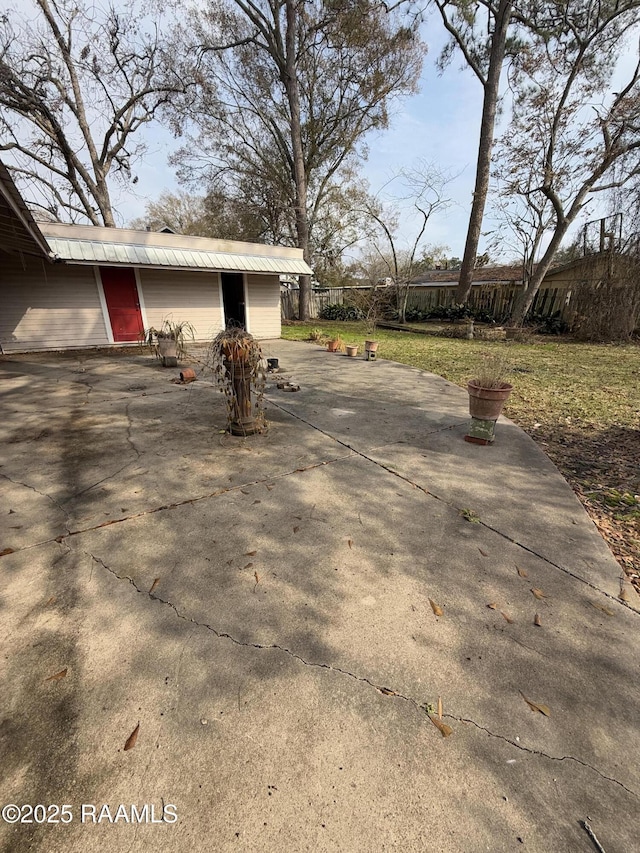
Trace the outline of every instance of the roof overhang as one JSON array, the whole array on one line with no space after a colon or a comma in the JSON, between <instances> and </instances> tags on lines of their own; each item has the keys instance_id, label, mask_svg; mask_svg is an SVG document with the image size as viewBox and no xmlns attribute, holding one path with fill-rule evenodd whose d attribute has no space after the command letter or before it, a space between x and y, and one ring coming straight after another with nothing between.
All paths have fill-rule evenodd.
<instances>
[{"instance_id":1,"label":"roof overhang","mask_svg":"<svg viewBox=\"0 0 640 853\"><path fill-rule=\"evenodd\" d=\"M313 273L304 260L302 250L233 241L226 241L173 234L101 227L42 223L42 231L58 260L74 264L128 266L214 272L246 272L276 275L285 274L304 275Z\"/></svg>"},{"instance_id":2,"label":"roof overhang","mask_svg":"<svg viewBox=\"0 0 640 853\"><path fill-rule=\"evenodd\" d=\"M32 255L44 256L52 260L51 252L47 242L17 189L6 166L0 161L0 250L9 253L19 252Z\"/></svg>"}]
</instances>

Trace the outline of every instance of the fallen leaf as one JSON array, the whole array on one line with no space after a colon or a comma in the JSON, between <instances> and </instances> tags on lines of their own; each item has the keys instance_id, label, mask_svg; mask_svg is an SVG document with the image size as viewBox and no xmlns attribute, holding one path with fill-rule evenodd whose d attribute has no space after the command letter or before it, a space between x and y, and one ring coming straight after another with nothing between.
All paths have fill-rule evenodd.
<instances>
[{"instance_id":1,"label":"fallen leaf","mask_svg":"<svg viewBox=\"0 0 640 853\"><path fill-rule=\"evenodd\" d=\"M351 539L349 539L348 542L348 546L351 550L352 547L352 543L353 544Z\"/></svg>"},{"instance_id":2,"label":"fallen leaf","mask_svg":"<svg viewBox=\"0 0 640 853\"><path fill-rule=\"evenodd\" d=\"M257 499L253 501L254 506L256 504L260 504L261 502L261 500Z\"/></svg>"},{"instance_id":3,"label":"fallen leaf","mask_svg":"<svg viewBox=\"0 0 640 853\"><path fill-rule=\"evenodd\" d=\"M533 624L536 626L541 627L542 624L538 613L536 613L534 617Z\"/></svg>"},{"instance_id":4,"label":"fallen leaf","mask_svg":"<svg viewBox=\"0 0 640 853\"><path fill-rule=\"evenodd\" d=\"M227 565L232 565L233 561L233 558L227 561L226 562Z\"/></svg>"},{"instance_id":5,"label":"fallen leaf","mask_svg":"<svg viewBox=\"0 0 640 853\"><path fill-rule=\"evenodd\" d=\"M158 576L157 578L155 578L149 590L149 594L151 594L159 583L160 579Z\"/></svg>"},{"instance_id":6,"label":"fallen leaf","mask_svg":"<svg viewBox=\"0 0 640 853\"><path fill-rule=\"evenodd\" d=\"M601 611L609 616L614 616L614 611L607 607L599 603L594 602L590 602L593 607Z\"/></svg>"},{"instance_id":7,"label":"fallen leaf","mask_svg":"<svg viewBox=\"0 0 640 853\"><path fill-rule=\"evenodd\" d=\"M248 551L244 553L244 556L255 556L257 552L257 550L251 550L253 551Z\"/></svg>"},{"instance_id":8,"label":"fallen leaf","mask_svg":"<svg viewBox=\"0 0 640 853\"><path fill-rule=\"evenodd\" d=\"M257 572L258 571L254 571L254 575L256 584L260 583L259 582L259 576Z\"/></svg>"},{"instance_id":9,"label":"fallen leaf","mask_svg":"<svg viewBox=\"0 0 640 853\"><path fill-rule=\"evenodd\" d=\"M10 548L6 548L1 551L0 552L0 557L14 553L14 549Z\"/></svg>"},{"instance_id":10,"label":"fallen leaf","mask_svg":"<svg viewBox=\"0 0 640 853\"><path fill-rule=\"evenodd\" d=\"M481 548L479 546L478 549L482 556L487 557L490 555Z\"/></svg>"},{"instance_id":11,"label":"fallen leaf","mask_svg":"<svg viewBox=\"0 0 640 853\"><path fill-rule=\"evenodd\" d=\"M441 721L442 718L442 711L443 713L442 700L440 696L438 698L438 716Z\"/></svg>"},{"instance_id":12,"label":"fallen leaf","mask_svg":"<svg viewBox=\"0 0 640 853\"><path fill-rule=\"evenodd\" d=\"M629 590L626 584L622 584L619 595L619 599L624 601L630 603L634 600L632 595Z\"/></svg>"},{"instance_id":13,"label":"fallen leaf","mask_svg":"<svg viewBox=\"0 0 640 853\"><path fill-rule=\"evenodd\" d=\"M503 611L501 611L501 614L507 623L512 624L514 623L514 620L507 614Z\"/></svg>"},{"instance_id":14,"label":"fallen leaf","mask_svg":"<svg viewBox=\"0 0 640 853\"><path fill-rule=\"evenodd\" d=\"M448 737L453 733L453 729L450 726L443 722L435 716L428 714L429 718L436 727L441 733L443 737Z\"/></svg>"},{"instance_id":15,"label":"fallen leaf","mask_svg":"<svg viewBox=\"0 0 640 853\"><path fill-rule=\"evenodd\" d=\"M135 747L139 733L140 725L139 721L138 723L130 735L127 739L124 746L124 751L127 751Z\"/></svg>"},{"instance_id":16,"label":"fallen leaf","mask_svg":"<svg viewBox=\"0 0 640 853\"><path fill-rule=\"evenodd\" d=\"M531 588L531 591L536 598L536 599L541 600L545 598L546 597L544 593L541 589L537 588Z\"/></svg>"},{"instance_id":17,"label":"fallen leaf","mask_svg":"<svg viewBox=\"0 0 640 853\"><path fill-rule=\"evenodd\" d=\"M528 574L526 570L516 566L517 572L520 577L527 578Z\"/></svg>"},{"instance_id":18,"label":"fallen leaf","mask_svg":"<svg viewBox=\"0 0 640 853\"><path fill-rule=\"evenodd\" d=\"M270 491L274 488L272 485L269 485L265 484L266 489Z\"/></svg>"},{"instance_id":19,"label":"fallen leaf","mask_svg":"<svg viewBox=\"0 0 640 853\"><path fill-rule=\"evenodd\" d=\"M240 489L241 493L247 495L251 493L248 490Z\"/></svg>"},{"instance_id":20,"label":"fallen leaf","mask_svg":"<svg viewBox=\"0 0 640 853\"><path fill-rule=\"evenodd\" d=\"M497 609L497 603L493 602L488 604L487 605L488 608L493 610Z\"/></svg>"},{"instance_id":21,"label":"fallen leaf","mask_svg":"<svg viewBox=\"0 0 640 853\"><path fill-rule=\"evenodd\" d=\"M45 602L45 606L48 606L52 604L57 600L55 595L53 596L52 596Z\"/></svg>"},{"instance_id":22,"label":"fallen leaf","mask_svg":"<svg viewBox=\"0 0 640 853\"><path fill-rule=\"evenodd\" d=\"M441 607L437 604L430 598L429 599L429 600L431 607L433 611L436 616L443 616L443 611Z\"/></svg>"},{"instance_id":23,"label":"fallen leaf","mask_svg":"<svg viewBox=\"0 0 640 853\"><path fill-rule=\"evenodd\" d=\"M242 568L246 570L254 565L253 562L249 562Z\"/></svg>"},{"instance_id":24,"label":"fallen leaf","mask_svg":"<svg viewBox=\"0 0 640 853\"><path fill-rule=\"evenodd\" d=\"M299 526L295 526L293 527L293 531L294 533L298 532L299 528Z\"/></svg>"},{"instance_id":25,"label":"fallen leaf","mask_svg":"<svg viewBox=\"0 0 640 853\"><path fill-rule=\"evenodd\" d=\"M298 520L302 520L302 516L296 515L293 516L293 517Z\"/></svg>"},{"instance_id":26,"label":"fallen leaf","mask_svg":"<svg viewBox=\"0 0 640 853\"><path fill-rule=\"evenodd\" d=\"M539 704L531 701L519 690L521 696L524 700L529 706L532 712L538 712L548 717L550 716L550 710L547 706L543 704Z\"/></svg>"},{"instance_id":27,"label":"fallen leaf","mask_svg":"<svg viewBox=\"0 0 640 853\"><path fill-rule=\"evenodd\" d=\"M394 695L392 696L398 695L394 691L388 688L384 687L377 687L376 689L381 693L384 695Z\"/></svg>"},{"instance_id":28,"label":"fallen leaf","mask_svg":"<svg viewBox=\"0 0 640 853\"><path fill-rule=\"evenodd\" d=\"M69 668L64 668L64 669L51 676L45 679L46 682L51 681L58 681L66 677Z\"/></svg>"}]
</instances>

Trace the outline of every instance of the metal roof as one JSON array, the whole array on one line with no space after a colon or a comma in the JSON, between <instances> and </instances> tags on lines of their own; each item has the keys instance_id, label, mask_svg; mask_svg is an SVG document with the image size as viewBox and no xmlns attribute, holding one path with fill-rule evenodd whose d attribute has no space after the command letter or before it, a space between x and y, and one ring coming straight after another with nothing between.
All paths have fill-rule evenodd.
<instances>
[{"instance_id":1,"label":"metal roof","mask_svg":"<svg viewBox=\"0 0 640 853\"><path fill-rule=\"evenodd\" d=\"M312 270L302 258L273 256L266 254L249 254L178 247L136 244L56 237L47 235L47 240L53 252L60 260L86 264L141 266L191 270L248 272L278 274L311 274ZM268 251L269 247L260 247Z\"/></svg>"}]
</instances>

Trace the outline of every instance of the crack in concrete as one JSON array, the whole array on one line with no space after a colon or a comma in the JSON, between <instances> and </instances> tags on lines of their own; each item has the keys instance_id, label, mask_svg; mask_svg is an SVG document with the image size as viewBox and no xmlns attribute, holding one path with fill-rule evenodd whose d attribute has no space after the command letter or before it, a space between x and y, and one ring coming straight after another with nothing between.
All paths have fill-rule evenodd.
<instances>
[{"instance_id":1,"label":"crack in concrete","mask_svg":"<svg viewBox=\"0 0 640 853\"><path fill-rule=\"evenodd\" d=\"M527 747L503 735L497 734L484 726L479 724L470 718L460 717L450 714L443 714L443 717L454 720L458 722L471 724L479 730L484 732L490 737L501 740L520 750L529 754L542 757L550 760L559 762L568 761L574 762L597 774L604 780L610 782L619 786L629 794L635 798L639 798L639 794L615 778L607 775L592 765L574 756L555 756L533 748Z\"/></svg>"},{"instance_id":2,"label":"crack in concrete","mask_svg":"<svg viewBox=\"0 0 640 853\"><path fill-rule=\"evenodd\" d=\"M70 496L70 499L75 499L85 494L100 485L115 477L127 468L140 459L143 454L136 446L131 436L133 425L131 417L129 412L129 408L133 400L129 400L125 407L125 411L127 420L126 437L127 442L130 446L137 457L129 461L114 472L108 475Z\"/></svg>"},{"instance_id":3,"label":"crack in concrete","mask_svg":"<svg viewBox=\"0 0 640 853\"><path fill-rule=\"evenodd\" d=\"M373 458L363 451L359 450L278 403L270 399L270 402L282 411L306 424L322 434L352 451L352 453L379 467L417 489L427 496L440 502L460 514L462 508L415 482L409 477L399 472L393 468ZM476 522L481 526L536 557L552 567L559 570L568 576L585 585L619 605L625 607L636 616L640 616L640 611L631 604L600 588L595 584L565 567L551 560L538 552L484 521L480 519Z\"/></svg>"},{"instance_id":4,"label":"crack in concrete","mask_svg":"<svg viewBox=\"0 0 640 853\"><path fill-rule=\"evenodd\" d=\"M70 515L67 511L57 500L47 493L41 491L29 484L12 478L0 471L0 477L15 485L18 485L33 491L37 494L47 499L62 512L65 518L65 525L66 535L71 535L68 524ZM24 550L35 546L31 545L17 550ZM51 540L44 540L47 542L54 541L50 539ZM45 543L37 543L41 545Z\"/></svg>"},{"instance_id":5,"label":"crack in concrete","mask_svg":"<svg viewBox=\"0 0 640 853\"><path fill-rule=\"evenodd\" d=\"M431 717L425 705L412 698L385 686L375 684L371 679L334 665L307 660L301 655L285 646L276 643L266 644L239 640L228 632L219 630L209 623L200 621L181 612L174 603L138 586L133 578L127 575L121 575L105 563L102 559L87 551L82 552L120 581L127 581L137 593L170 608L179 619L210 632L219 639L226 640L237 646L262 651L274 650L290 657L306 667L334 672L375 689L378 693L404 701L427 717ZM527 747L503 735L497 734L469 718L443 713L444 718L453 720L460 723L468 723L489 736L503 741L521 751L555 761L572 761L595 773L604 780L619 786L634 798L638 798L638 794L617 779L609 776L587 762L573 756L553 756L542 751ZM63 544L69 551L73 550L65 543Z\"/></svg>"},{"instance_id":6,"label":"crack in concrete","mask_svg":"<svg viewBox=\"0 0 640 853\"><path fill-rule=\"evenodd\" d=\"M339 462L349 458L351 454L341 456L293 469L261 479L218 489L213 492L185 499L169 504L154 507L87 527L70 530L68 524L65 525L66 532L62 535L37 542L16 549L15 553L55 542L61 544L65 538L77 536L116 524L120 524L160 512L202 502L221 495L239 491L254 486L269 484L292 475ZM68 521L69 514L49 496L28 485L13 480L1 473L6 479L19 485L23 485L52 500L61 510Z\"/></svg>"}]
</instances>

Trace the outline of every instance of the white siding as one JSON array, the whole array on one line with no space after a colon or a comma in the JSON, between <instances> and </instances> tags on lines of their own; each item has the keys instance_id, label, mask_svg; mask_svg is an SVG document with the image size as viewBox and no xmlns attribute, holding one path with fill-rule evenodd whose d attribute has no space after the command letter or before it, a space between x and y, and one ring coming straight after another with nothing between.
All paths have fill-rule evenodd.
<instances>
[{"instance_id":1,"label":"white siding","mask_svg":"<svg viewBox=\"0 0 640 853\"><path fill-rule=\"evenodd\" d=\"M50 263L44 259L3 253L0 257L0 343L4 352L87 347L109 345L93 268Z\"/></svg>"},{"instance_id":2,"label":"white siding","mask_svg":"<svg viewBox=\"0 0 640 853\"><path fill-rule=\"evenodd\" d=\"M146 314L146 323L148 327L159 328L164 318L168 318L175 322L187 321L194 327L196 340L208 340L221 330L221 317L219 279L218 273L173 271L141 268L138 270Z\"/></svg>"},{"instance_id":3,"label":"white siding","mask_svg":"<svg viewBox=\"0 0 640 853\"><path fill-rule=\"evenodd\" d=\"M248 329L255 338L262 339L279 338L281 333L280 283L278 275L248 274L246 278L247 283L248 323Z\"/></svg>"}]
</instances>

